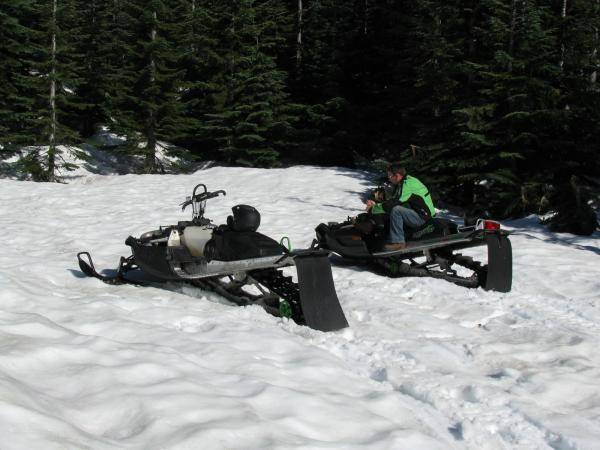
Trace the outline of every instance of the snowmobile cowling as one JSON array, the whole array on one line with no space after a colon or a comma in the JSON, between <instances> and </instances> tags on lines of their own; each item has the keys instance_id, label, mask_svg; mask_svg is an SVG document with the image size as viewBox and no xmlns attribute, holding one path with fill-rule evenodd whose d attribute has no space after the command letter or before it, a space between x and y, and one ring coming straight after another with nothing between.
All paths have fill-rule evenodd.
<instances>
[{"instance_id":1,"label":"snowmobile cowling","mask_svg":"<svg viewBox=\"0 0 600 450\"><path fill-rule=\"evenodd\" d=\"M110 284L158 285L170 281L185 283L216 292L235 304L242 306L256 304L275 316L289 317L296 322L321 331L332 331L344 328L348 325L335 290L327 251L322 249L311 249L291 251L273 239L257 231L260 224L260 212L248 205L237 205L232 208L233 215L228 217L226 224L217 226L204 216L206 200L225 194L225 191L208 192L205 185L199 184L194 189L192 195L182 205L184 209L191 204L193 211L192 220L166 226L144 233L138 238L129 236L124 243L131 248L131 256L121 258L116 275L109 276L98 273L88 252L81 252L77 255L79 266L84 273ZM298 280L297 284L279 269L295 265ZM254 293L243 288L254 286Z\"/></svg>"}]
</instances>

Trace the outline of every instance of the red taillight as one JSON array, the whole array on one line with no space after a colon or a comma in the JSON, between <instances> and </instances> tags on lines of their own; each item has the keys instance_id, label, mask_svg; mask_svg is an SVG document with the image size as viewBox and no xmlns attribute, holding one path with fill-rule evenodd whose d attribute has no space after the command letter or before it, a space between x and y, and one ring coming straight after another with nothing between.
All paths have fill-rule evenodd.
<instances>
[{"instance_id":1,"label":"red taillight","mask_svg":"<svg viewBox=\"0 0 600 450\"><path fill-rule=\"evenodd\" d=\"M500 223L495 221L482 219L478 219L476 226L476 229L487 230L498 230L501 228Z\"/></svg>"}]
</instances>

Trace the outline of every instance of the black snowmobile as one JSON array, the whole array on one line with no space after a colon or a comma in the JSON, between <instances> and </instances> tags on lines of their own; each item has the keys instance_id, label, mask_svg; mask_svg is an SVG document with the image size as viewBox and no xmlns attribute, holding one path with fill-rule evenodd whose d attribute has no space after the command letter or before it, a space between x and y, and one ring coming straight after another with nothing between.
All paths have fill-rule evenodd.
<instances>
[{"instance_id":1,"label":"black snowmobile","mask_svg":"<svg viewBox=\"0 0 600 450\"><path fill-rule=\"evenodd\" d=\"M226 194L223 190L208 192L205 184L198 184L194 189L191 197L181 204L183 211L188 206L192 205L193 215L191 221L181 221L176 225L162 226L158 229L144 233L138 238L129 236L124 243L131 247L132 255L126 258L122 256L115 276L108 276L97 273L89 252L81 252L77 255L80 268L86 275L95 277L109 284L129 283L142 285L175 280L213 291L239 306L257 304L273 315L292 318L295 322L323 331L337 330L348 326L335 290L327 250L311 249L290 251L280 243L258 232L260 214L254 207L246 205L234 206L226 224L217 226L204 216L206 200ZM280 268L296 265L298 283L294 283L291 276L284 276ZM253 293L243 289L254 285Z\"/></svg>"},{"instance_id":2,"label":"black snowmobile","mask_svg":"<svg viewBox=\"0 0 600 450\"><path fill-rule=\"evenodd\" d=\"M421 227L413 230L406 230L407 246L403 249L392 251L383 250L389 230L389 216L385 214L374 214L364 213L340 223L331 222L327 224L322 223L316 229L316 239L313 247L332 252L340 256L344 260L356 264L368 265L389 276L408 276L441 278L465 287L475 288L480 286L487 290L506 292L511 291L512 275L512 255L511 244L506 230L501 229L500 224L495 221L480 219L472 226L459 226L450 220L439 218L432 218ZM477 246L487 246L488 257L486 266L470 257L455 252L459 250ZM471 276L460 275L453 268L454 264L470 270ZM414 259L425 256L425 261L418 262Z\"/></svg>"}]
</instances>

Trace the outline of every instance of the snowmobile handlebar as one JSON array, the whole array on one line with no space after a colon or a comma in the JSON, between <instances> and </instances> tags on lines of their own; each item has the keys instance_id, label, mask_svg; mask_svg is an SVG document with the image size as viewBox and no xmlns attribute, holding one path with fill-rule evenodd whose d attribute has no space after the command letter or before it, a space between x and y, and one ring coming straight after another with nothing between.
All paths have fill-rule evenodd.
<instances>
[{"instance_id":1,"label":"snowmobile handlebar","mask_svg":"<svg viewBox=\"0 0 600 450\"><path fill-rule=\"evenodd\" d=\"M226 192L223 190L217 190L219 191L210 192L206 192L199 194L195 196L195 201L202 201L213 198L217 197L221 194L225 196Z\"/></svg>"},{"instance_id":2,"label":"snowmobile handlebar","mask_svg":"<svg viewBox=\"0 0 600 450\"><path fill-rule=\"evenodd\" d=\"M197 186L194 190L192 198L188 197L186 201L181 204L183 211L186 207L195 202L200 202L205 201L209 199L217 197L222 194L222 195L226 195L226 192L224 190L220 190L212 192L207 192L205 185L202 184ZM200 186L204 186L205 191L199 194L196 194L196 188Z\"/></svg>"},{"instance_id":3,"label":"snowmobile handlebar","mask_svg":"<svg viewBox=\"0 0 600 450\"><path fill-rule=\"evenodd\" d=\"M200 183L194 187L192 195L192 200L198 202L206 200L212 198L214 198L221 194L226 195L226 192L223 190L219 190L212 192L208 192L205 184ZM203 193L196 194L199 187L203 188Z\"/></svg>"}]
</instances>

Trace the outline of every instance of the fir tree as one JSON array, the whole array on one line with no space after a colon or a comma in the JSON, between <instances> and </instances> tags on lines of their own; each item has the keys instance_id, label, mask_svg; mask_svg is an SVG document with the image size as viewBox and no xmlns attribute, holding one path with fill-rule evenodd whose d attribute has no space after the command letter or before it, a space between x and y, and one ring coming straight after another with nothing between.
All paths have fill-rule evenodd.
<instances>
[{"instance_id":1,"label":"fir tree","mask_svg":"<svg viewBox=\"0 0 600 450\"><path fill-rule=\"evenodd\" d=\"M59 172L71 169L72 165L64 161L58 148L59 144L69 144L76 141L77 133L67 125L68 118L74 111L73 104L74 94L78 81L74 69L75 54L72 47L75 24L74 18L75 10L73 0L54 0L41 4L30 2L12 2L13 11L18 22L12 21L13 29L20 32L21 42L12 48L13 58L19 62L12 66L11 85L15 96L10 108L11 112L11 142L21 147L28 145L44 146L44 151L39 148L31 150L34 154L25 159L23 166L29 168L35 179L53 181Z\"/></svg>"},{"instance_id":2,"label":"fir tree","mask_svg":"<svg viewBox=\"0 0 600 450\"><path fill-rule=\"evenodd\" d=\"M178 28L182 25L179 16L182 10L182 2L170 2L169 7L161 0L153 0L149 2L138 0L129 0L123 10L124 24L131 32L132 41L124 46L122 65L115 77L120 89L114 93L111 109L114 114L113 128L127 134L134 152L144 154L144 172L155 172L161 169L156 158L157 144L159 139L169 140L179 134L183 107L180 101L181 71L177 65L180 55L181 48L175 37L180 35Z\"/></svg>"},{"instance_id":3,"label":"fir tree","mask_svg":"<svg viewBox=\"0 0 600 450\"><path fill-rule=\"evenodd\" d=\"M33 55L35 47L30 38L35 32L24 23L24 19L32 15L32 5L30 0L13 0L4 2L0 6L0 145L4 152L13 151L23 145L30 144L32 135L36 127L35 115L30 112L34 101L28 90Z\"/></svg>"},{"instance_id":4,"label":"fir tree","mask_svg":"<svg viewBox=\"0 0 600 450\"><path fill-rule=\"evenodd\" d=\"M204 131L215 139L226 161L243 165L274 166L278 164L281 156L281 151L286 148L286 135L295 119L289 114L288 95L285 90L285 73L277 67L274 56L275 47L283 42L283 37L278 33L279 21L285 13L283 5L268 1L239 0L227 5L223 10L221 17L223 29L227 30L222 41L224 45L222 52L226 61L226 71L224 78L223 102L217 112L208 115Z\"/></svg>"},{"instance_id":5,"label":"fir tree","mask_svg":"<svg viewBox=\"0 0 600 450\"><path fill-rule=\"evenodd\" d=\"M219 102L219 96L222 89L222 81L225 68L225 60L219 52L220 25L219 20L221 9L218 2L210 0L191 0L186 2L182 11L182 25L179 29L180 33L177 39L183 51L178 64L182 71L181 101L184 108L184 128L177 142L204 157L215 156L211 151L214 147L203 131L205 116L214 112Z\"/></svg>"},{"instance_id":6,"label":"fir tree","mask_svg":"<svg viewBox=\"0 0 600 450\"><path fill-rule=\"evenodd\" d=\"M79 114L72 119L72 127L77 129L83 137L92 136L100 124L108 124L110 118L111 100L111 93L118 88L113 81L117 79L123 60L123 53L120 49L127 41L121 14L122 2L113 0L77 0L77 19L78 31L75 44L76 52L79 57L76 70L80 81L78 86L76 103Z\"/></svg>"}]
</instances>

